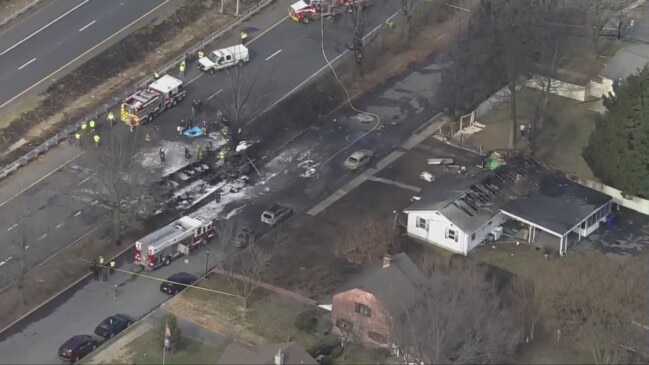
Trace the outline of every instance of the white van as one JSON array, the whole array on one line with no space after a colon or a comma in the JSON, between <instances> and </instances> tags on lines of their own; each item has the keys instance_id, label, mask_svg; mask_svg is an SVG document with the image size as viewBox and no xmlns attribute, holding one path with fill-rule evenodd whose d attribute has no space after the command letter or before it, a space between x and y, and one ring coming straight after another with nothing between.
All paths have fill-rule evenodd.
<instances>
[{"instance_id":1,"label":"white van","mask_svg":"<svg viewBox=\"0 0 649 365\"><path fill-rule=\"evenodd\" d=\"M249 61L249 49L242 45L236 45L231 47L216 50L210 53L206 57L200 58L198 62L200 70L213 73L213 72L228 68L238 64L242 64Z\"/></svg>"}]
</instances>

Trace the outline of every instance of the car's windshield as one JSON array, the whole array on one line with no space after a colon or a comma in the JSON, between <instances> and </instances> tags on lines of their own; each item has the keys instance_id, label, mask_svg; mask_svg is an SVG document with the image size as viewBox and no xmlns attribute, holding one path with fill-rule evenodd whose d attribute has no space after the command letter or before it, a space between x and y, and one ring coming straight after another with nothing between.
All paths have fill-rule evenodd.
<instances>
[{"instance_id":1,"label":"car's windshield","mask_svg":"<svg viewBox=\"0 0 649 365\"><path fill-rule=\"evenodd\" d=\"M349 157L349 159L348 159L351 163L355 163L358 162L358 159L354 157Z\"/></svg>"},{"instance_id":2,"label":"car's windshield","mask_svg":"<svg viewBox=\"0 0 649 365\"><path fill-rule=\"evenodd\" d=\"M208 54L207 58L211 61L215 63L216 63L218 59L217 58L217 57L214 52L212 52Z\"/></svg>"}]
</instances>

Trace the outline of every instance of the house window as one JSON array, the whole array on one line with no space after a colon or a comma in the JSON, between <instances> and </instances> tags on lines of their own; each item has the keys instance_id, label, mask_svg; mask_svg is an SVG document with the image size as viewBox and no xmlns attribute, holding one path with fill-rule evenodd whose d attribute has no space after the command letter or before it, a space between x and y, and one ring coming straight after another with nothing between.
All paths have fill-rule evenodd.
<instances>
[{"instance_id":1,"label":"house window","mask_svg":"<svg viewBox=\"0 0 649 365\"><path fill-rule=\"evenodd\" d=\"M474 241L476 236L476 235L474 232L471 236L471 241Z\"/></svg>"},{"instance_id":2,"label":"house window","mask_svg":"<svg viewBox=\"0 0 649 365\"><path fill-rule=\"evenodd\" d=\"M445 238L453 240L456 242L458 241L457 233L455 230L449 229L448 228L446 229Z\"/></svg>"},{"instance_id":3,"label":"house window","mask_svg":"<svg viewBox=\"0 0 649 365\"><path fill-rule=\"evenodd\" d=\"M359 303L356 303L355 306L355 312L363 315L367 317L371 317L371 309L367 306L363 304Z\"/></svg>"},{"instance_id":4,"label":"house window","mask_svg":"<svg viewBox=\"0 0 649 365\"><path fill-rule=\"evenodd\" d=\"M342 318L338 318L336 322L336 327L343 330L352 330L353 328L353 324L349 320Z\"/></svg>"},{"instance_id":5,"label":"house window","mask_svg":"<svg viewBox=\"0 0 649 365\"><path fill-rule=\"evenodd\" d=\"M428 230L428 223L426 219L419 217L417 217L416 224L416 228L425 229L423 230Z\"/></svg>"},{"instance_id":6,"label":"house window","mask_svg":"<svg viewBox=\"0 0 649 365\"><path fill-rule=\"evenodd\" d=\"M377 343L382 344L387 344L388 342L387 336L381 334L373 331L368 331L368 336L369 338Z\"/></svg>"}]
</instances>

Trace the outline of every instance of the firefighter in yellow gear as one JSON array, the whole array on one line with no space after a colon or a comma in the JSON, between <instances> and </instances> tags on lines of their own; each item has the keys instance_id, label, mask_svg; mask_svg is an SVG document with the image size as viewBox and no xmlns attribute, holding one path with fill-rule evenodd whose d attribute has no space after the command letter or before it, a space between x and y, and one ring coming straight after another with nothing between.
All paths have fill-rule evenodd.
<instances>
[{"instance_id":1,"label":"firefighter in yellow gear","mask_svg":"<svg viewBox=\"0 0 649 365\"><path fill-rule=\"evenodd\" d=\"M156 80L160 78L160 75L156 72L154 72L154 79Z\"/></svg>"},{"instance_id":2,"label":"firefighter in yellow gear","mask_svg":"<svg viewBox=\"0 0 649 365\"><path fill-rule=\"evenodd\" d=\"M96 125L96 123L94 119L92 120L90 120L89 125L89 129L90 127L91 131L95 129Z\"/></svg>"},{"instance_id":3,"label":"firefighter in yellow gear","mask_svg":"<svg viewBox=\"0 0 649 365\"><path fill-rule=\"evenodd\" d=\"M146 142L150 142L151 140L151 138L149 134L146 134L145 137Z\"/></svg>"},{"instance_id":4,"label":"firefighter in yellow gear","mask_svg":"<svg viewBox=\"0 0 649 365\"><path fill-rule=\"evenodd\" d=\"M186 65L185 61L184 60L180 63L179 67L180 77L183 78L184 76Z\"/></svg>"},{"instance_id":5,"label":"firefighter in yellow gear","mask_svg":"<svg viewBox=\"0 0 649 365\"><path fill-rule=\"evenodd\" d=\"M391 30L395 28L395 23L391 20L393 19L388 19L386 22L386 28L389 30Z\"/></svg>"},{"instance_id":6,"label":"firefighter in yellow gear","mask_svg":"<svg viewBox=\"0 0 649 365\"><path fill-rule=\"evenodd\" d=\"M82 122L81 126L81 130L84 131L87 129L87 124L84 120L84 122Z\"/></svg>"},{"instance_id":7,"label":"firefighter in yellow gear","mask_svg":"<svg viewBox=\"0 0 649 365\"><path fill-rule=\"evenodd\" d=\"M245 45L247 43L248 35L244 30L240 35L242 44Z\"/></svg>"},{"instance_id":8,"label":"firefighter in yellow gear","mask_svg":"<svg viewBox=\"0 0 649 365\"><path fill-rule=\"evenodd\" d=\"M97 134L96 133L93 137L93 139L95 143L95 147L99 148L97 147L99 147L100 140L101 142L101 137Z\"/></svg>"},{"instance_id":9,"label":"firefighter in yellow gear","mask_svg":"<svg viewBox=\"0 0 649 365\"><path fill-rule=\"evenodd\" d=\"M227 139L229 138L229 129L227 126L223 126L220 131L222 136Z\"/></svg>"},{"instance_id":10,"label":"firefighter in yellow gear","mask_svg":"<svg viewBox=\"0 0 649 365\"><path fill-rule=\"evenodd\" d=\"M197 53L198 59L200 59L204 57L204 52L201 50L200 49Z\"/></svg>"},{"instance_id":11,"label":"firefighter in yellow gear","mask_svg":"<svg viewBox=\"0 0 649 365\"><path fill-rule=\"evenodd\" d=\"M221 149L218 154L218 156L219 160L224 162L227 155L227 153L225 149Z\"/></svg>"},{"instance_id":12,"label":"firefighter in yellow gear","mask_svg":"<svg viewBox=\"0 0 649 365\"><path fill-rule=\"evenodd\" d=\"M110 125L111 126L113 126L115 119L115 114L114 116L113 112L109 112L106 118Z\"/></svg>"},{"instance_id":13,"label":"firefighter in yellow gear","mask_svg":"<svg viewBox=\"0 0 649 365\"><path fill-rule=\"evenodd\" d=\"M99 265L102 266L104 265L105 261L103 256L99 256Z\"/></svg>"},{"instance_id":14,"label":"firefighter in yellow gear","mask_svg":"<svg viewBox=\"0 0 649 365\"><path fill-rule=\"evenodd\" d=\"M77 142L80 141L81 137L81 133L77 132L75 134L75 138Z\"/></svg>"}]
</instances>

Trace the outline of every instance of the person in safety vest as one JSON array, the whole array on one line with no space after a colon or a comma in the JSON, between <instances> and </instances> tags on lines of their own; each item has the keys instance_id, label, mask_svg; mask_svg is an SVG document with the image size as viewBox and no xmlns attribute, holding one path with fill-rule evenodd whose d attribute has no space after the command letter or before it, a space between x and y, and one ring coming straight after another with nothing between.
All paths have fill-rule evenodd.
<instances>
[{"instance_id":1,"label":"person in safety vest","mask_svg":"<svg viewBox=\"0 0 649 365\"><path fill-rule=\"evenodd\" d=\"M151 140L150 136L148 135L150 134L146 134L145 136L145 140L148 142L152 141Z\"/></svg>"},{"instance_id":2,"label":"person in safety vest","mask_svg":"<svg viewBox=\"0 0 649 365\"><path fill-rule=\"evenodd\" d=\"M199 50L197 54L198 55L198 59L200 59L204 57L204 52L201 50Z\"/></svg>"},{"instance_id":3,"label":"person in safety vest","mask_svg":"<svg viewBox=\"0 0 649 365\"><path fill-rule=\"evenodd\" d=\"M115 116L114 116L113 112L109 112L106 118L112 128L113 125L115 120Z\"/></svg>"},{"instance_id":4,"label":"person in safety vest","mask_svg":"<svg viewBox=\"0 0 649 365\"><path fill-rule=\"evenodd\" d=\"M154 79L156 80L160 78L160 75L156 72L154 72Z\"/></svg>"},{"instance_id":5,"label":"person in safety vest","mask_svg":"<svg viewBox=\"0 0 649 365\"><path fill-rule=\"evenodd\" d=\"M99 146L99 145L101 138L98 134L95 134L93 137L93 139L95 143L95 147L98 148Z\"/></svg>"},{"instance_id":6,"label":"person in safety vest","mask_svg":"<svg viewBox=\"0 0 649 365\"><path fill-rule=\"evenodd\" d=\"M110 272L108 272L112 275L115 271L116 264L115 260L111 260L109 263Z\"/></svg>"},{"instance_id":7,"label":"person in safety vest","mask_svg":"<svg viewBox=\"0 0 649 365\"><path fill-rule=\"evenodd\" d=\"M247 42L248 38L248 34L244 31L243 32L242 31L240 35L241 37L241 41L242 45L245 45Z\"/></svg>"},{"instance_id":8,"label":"person in safety vest","mask_svg":"<svg viewBox=\"0 0 649 365\"><path fill-rule=\"evenodd\" d=\"M87 129L87 124L84 120L84 122L82 122L81 126L81 130L84 131Z\"/></svg>"},{"instance_id":9,"label":"person in safety vest","mask_svg":"<svg viewBox=\"0 0 649 365\"><path fill-rule=\"evenodd\" d=\"M180 75L181 78L184 78L185 71L186 65L185 61L184 60L180 63L179 67Z\"/></svg>"},{"instance_id":10,"label":"person in safety vest","mask_svg":"<svg viewBox=\"0 0 649 365\"><path fill-rule=\"evenodd\" d=\"M95 132L94 131L96 124L95 120L93 119L94 120L90 120L89 125L89 129L90 127L91 132Z\"/></svg>"},{"instance_id":11,"label":"person in safety vest","mask_svg":"<svg viewBox=\"0 0 649 365\"><path fill-rule=\"evenodd\" d=\"M393 21L391 20L393 19L388 19L386 22L386 28L389 30L391 30L395 28L395 25Z\"/></svg>"},{"instance_id":12,"label":"person in safety vest","mask_svg":"<svg viewBox=\"0 0 649 365\"><path fill-rule=\"evenodd\" d=\"M76 140L77 143L80 143L81 135L81 133L80 132L76 132L74 136Z\"/></svg>"}]
</instances>

